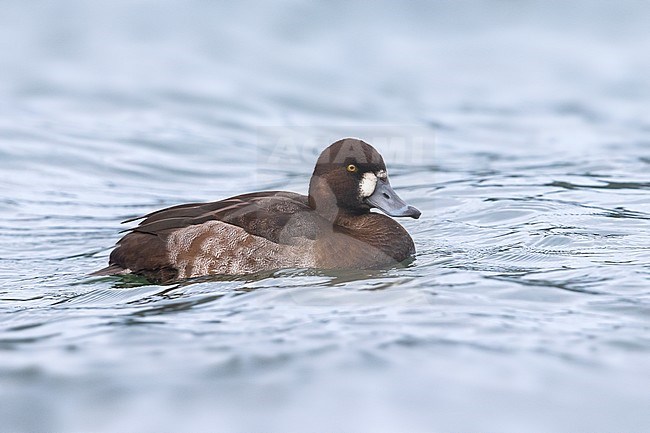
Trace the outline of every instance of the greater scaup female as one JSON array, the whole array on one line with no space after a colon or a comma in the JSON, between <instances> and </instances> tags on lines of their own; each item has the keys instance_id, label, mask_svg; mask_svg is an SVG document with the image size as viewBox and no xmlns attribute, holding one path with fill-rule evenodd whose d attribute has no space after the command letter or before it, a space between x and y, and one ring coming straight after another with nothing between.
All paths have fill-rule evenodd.
<instances>
[{"instance_id":1,"label":"greater scaup female","mask_svg":"<svg viewBox=\"0 0 650 433\"><path fill-rule=\"evenodd\" d=\"M419 218L421 212L403 201L391 188L382 156L369 144L357 139L348 138L336 142L323 151L317 161L310 183L308 196L291 192L273 191L250 193L215 202L185 204L164 209L125 222L144 220L120 240L110 256L109 266L93 275L137 274L153 281L164 282L206 275L238 275L285 268L364 269L384 268L408 259L415 253L414 243L407 231L393 219L381 214L369 212L371 208L378 208L390 216Z\"/></svg>"}]
</instances>

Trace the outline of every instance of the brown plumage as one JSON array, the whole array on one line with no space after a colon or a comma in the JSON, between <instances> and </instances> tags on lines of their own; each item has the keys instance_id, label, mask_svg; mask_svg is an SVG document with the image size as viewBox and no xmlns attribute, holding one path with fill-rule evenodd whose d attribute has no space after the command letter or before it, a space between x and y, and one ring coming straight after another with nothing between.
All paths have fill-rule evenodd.
<instances>
[{"instance_id":1,"label":"brown plumage","mask_svg":"<svg viewBox=\"0 0 650 433\"><path fill-rule=\"evenodd\" d=\"M142 221L121 239L110 256L109 266L93 275L138 274L158 283L211 274L237 275L284 268L361 269L383 268L406 260L415 253L413 241L404 228L390 217L369 211L374 206L396 216L420 217L419 211L405 204L390 188L383 159L370 144L354 139L343 139L328 147L319 157L312 177L308 196L290 192L274 191L250 193L215 202L185 204L157 211L142 217Z\"/></svg>"}]
</instances>

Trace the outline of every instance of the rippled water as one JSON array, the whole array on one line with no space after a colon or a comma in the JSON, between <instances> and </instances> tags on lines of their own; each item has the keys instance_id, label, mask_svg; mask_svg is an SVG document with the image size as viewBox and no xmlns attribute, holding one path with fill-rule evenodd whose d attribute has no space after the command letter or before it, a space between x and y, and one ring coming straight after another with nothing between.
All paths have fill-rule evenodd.
<instances>
[{"instance_id":1,"label":"rippled water","mask_svg":"<svg viewBox=\"0 0 650 433\"><path fill-rule=\"evenodd\" d=\"M650 420L650 199L650 71L649 6L641 2L440 2L314 3L291 1L226 5L200 1L119 3L59 1L31 3L3 2L0 20L0 432L291 431L423 431L506 432L647 431ZM424 212L420 221L402 221L417 242L417 260L405 269L333 274L293 269L259 276L156 287L136 279L90 278L85 274L104 266L124 219L177 203L218 199L242 192L280 188L304 193L317 153L341 136L359 136L375 144L387 159L394 188Z\"/></svg>"}]
</instances>

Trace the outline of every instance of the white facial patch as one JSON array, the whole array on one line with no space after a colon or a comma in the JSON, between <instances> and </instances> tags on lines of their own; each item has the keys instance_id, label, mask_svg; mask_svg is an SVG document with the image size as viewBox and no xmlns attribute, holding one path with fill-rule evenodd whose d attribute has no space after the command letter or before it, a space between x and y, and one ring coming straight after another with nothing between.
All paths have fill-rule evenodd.
<instances>
[{"instance_id":1,"label":"white facial patch","mask_svg":"<svg viewBox=\"0 0 650 433\"><path fill-rule=\"evenodd\" d=\"M383 180L387 179L387 174L386 170L381 170L377 172L376 175L379 179Z\"/></svg>"},{"instance_id":2,"label":"white facial patch","mask_svg":"<svg viewBox=\"0 0 650 433\"><path fill-rule=\"evenodd\" d=\"M363 176L359 185L360 197L362 198L366 198L370 196L374 193L378 181L378 177L375 173L369 172L363 174Z\"/></svg>"}]
</instances>

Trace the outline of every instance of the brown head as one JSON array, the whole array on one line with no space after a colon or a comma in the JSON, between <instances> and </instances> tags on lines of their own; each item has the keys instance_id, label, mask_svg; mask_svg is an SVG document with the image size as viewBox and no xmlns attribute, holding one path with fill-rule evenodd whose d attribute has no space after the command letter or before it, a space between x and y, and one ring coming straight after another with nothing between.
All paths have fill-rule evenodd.
<instances>
[{"instance_id":1,"label":"brown head","mask_svg":"<svg viewBox=\"0 0 650 433\"><path fill-rule=\"evenodd\" d=\"M323 151L318 159L310 182L309 197L310 206L332 221L341 212L354 215L368 213L371 208L377 208L389 215L397 217L406 216L418 219L421 214L419 210L406 204L394 191L390 185L387 174L386 166L382 157L371 145L359 139L347 138L335 142Z\"/></svg>"}]
</instances>

